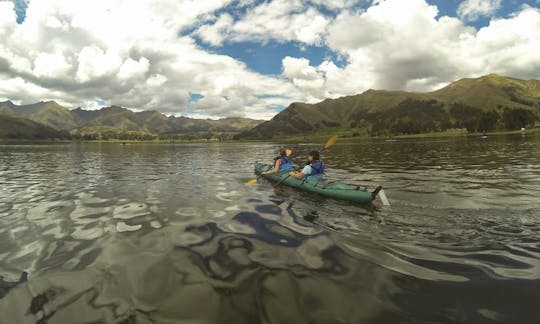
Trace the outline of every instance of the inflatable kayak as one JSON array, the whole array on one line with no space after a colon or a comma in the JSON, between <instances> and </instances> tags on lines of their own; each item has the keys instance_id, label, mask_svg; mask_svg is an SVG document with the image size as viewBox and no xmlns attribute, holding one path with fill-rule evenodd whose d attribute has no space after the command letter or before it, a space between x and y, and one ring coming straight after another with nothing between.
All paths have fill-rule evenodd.
<instances>
[{"instance_id":1,"label":"inflatable kayak","mask_svg":"<svg viewBox=\"0 0 540 324\"><path fill-rule=\"evenodd\" d=\"M371 203L377 196L382 189L381 185L371 193L364 187L333 181L329 181L325 179L305 180L297 179L289 176L287 179L289 171L285 171L274 174L269 174L261 175L262 172L269 170L274 166L268 164L256 162L255 165L255 173L272 182L278 182L283 181L279 184L285 185L309 192L319 194L326 197L349 201L363 203Z\"/></svg>"}]
</instances>

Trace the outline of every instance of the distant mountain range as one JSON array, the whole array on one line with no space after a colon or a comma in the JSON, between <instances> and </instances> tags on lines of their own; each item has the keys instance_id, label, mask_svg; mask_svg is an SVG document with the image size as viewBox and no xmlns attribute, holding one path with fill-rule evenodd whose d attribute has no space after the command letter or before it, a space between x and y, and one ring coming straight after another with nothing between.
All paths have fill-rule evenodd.
<instances>
[{"instance_id":1,"label":"distant mountain range","mask_svg":"<svg viewBox=\"0 0 540 324\"><path fill-rule=\"evenodd\" d=\"M182 117L166 116L156 111L147 111L137 112L117 106L106 107L98 110L86 110L79 108L70 110L53 101L41 102L28 105L16 105L10 101L0 102L0 123L3 127L0 131L0 138L37 139L69 138L90 140L95 139L153 139L157 138L174 139L227 139L242 131L251 129L263 121L244 118L225 118L217 120L203 119L197 119Z\"/></svg>"},{"instance_id":2,"label":"distant mountain range","mask_svg":"<svg viewBox=\"0 0 540 324\"><path fill-rule=\"evenodd\" d=\"M99 110L84 110L80 108L69 110L53 101L17 106L10 101L0 102L0 138L28 138L121 139L212 139L217 140L234 139L266 139L302 135L333 133L350 134L354 136L386 136L444 131L450 129L466 129L470 132L484 132L496 130L511 130L533 126L540 118L540 80L523 80L491 74L483 77L462 79L436 91L424 93L397 91L369 90L361 94L334 99L327 99L316 104L294 103L267 122L244 118L227 118L216 120L206 120L183 117L166 116L156 111L135 112L118 106L105 107Z\"/></svg>"},{"instance_id":3,"label":"distant mountain range","mask_svg":"<svg viewBox=\"0 0 540 324\"><path fill-rule=\"evenodd\" d=\"M522 80L491 74L483 77L462 79L436 91L424 93L419 93L399 91L369 90L361 94L334 99L327 99L316 104L294 103L278 114L271 120L260 124L252 129L236 135L237 139L263 139L331 132L336 133L343 132L359 136L383 136L435 132L456 128L465 128L470 132L484 132L496 130L513 130L534 125L540 118L540 80Z\"/></svg>"}]
</instances>

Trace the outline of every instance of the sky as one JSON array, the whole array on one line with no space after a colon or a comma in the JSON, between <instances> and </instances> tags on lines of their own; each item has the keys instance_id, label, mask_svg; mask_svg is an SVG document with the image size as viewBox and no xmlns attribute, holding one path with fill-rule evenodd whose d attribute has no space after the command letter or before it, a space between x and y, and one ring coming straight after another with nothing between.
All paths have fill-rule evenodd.
<instances>
[{"instance_id":1,"label":"sky","mask_svg":"<svg viewBox=\"0 0 540 324\"><path fill-rule=\"evenodd\" d=\"M18 0L10 1L0 0L0 101L10 100L17 104L26 104L53 99L68 108L96 109L102 106L117 105L137 110L156 110L163 113L199 118L242 117L269 119L293 102L315 103L325 99L357 94L373 89L432 91L458 79L495 73L524 79L540 79L540 0L517 1L509 0L186 0Z\"/></svg>"}]
</instances>

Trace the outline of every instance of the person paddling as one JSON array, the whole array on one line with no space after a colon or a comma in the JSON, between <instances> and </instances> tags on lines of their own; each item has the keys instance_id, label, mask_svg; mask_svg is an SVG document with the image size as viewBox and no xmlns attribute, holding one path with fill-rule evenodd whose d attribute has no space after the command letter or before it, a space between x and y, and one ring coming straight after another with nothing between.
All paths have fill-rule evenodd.
<instances>
[{"instance_id":1,"label":"person paddling","mask_svg":"<svg viewBox=\"0 0 540 324\"><path fill-rule=\"evenodd\" d=\"M311 151L308 155L308 161L305 167L300 171L294 171L290 172L290 176L291 176L297 179L302 179L306 178L306 180L310 180L319 179L323 177L324 173L324 163L320 159L320 155L318 151Z\"/></svg>"},{"instance_id":2,"label":"person paddling","mask_svg":"<svg viewBox=\"0 0 540 324\"><path fill-rule=\"evenodd\" d=\"M294 168L292 159L290 157L292 151L288 149L280 149L279 154L279 156L274 159L274 168L271 170L267 170L269 171L262 172L262 174L274 174L280 172L293 170Z\"/></svg>"}]
</instances>

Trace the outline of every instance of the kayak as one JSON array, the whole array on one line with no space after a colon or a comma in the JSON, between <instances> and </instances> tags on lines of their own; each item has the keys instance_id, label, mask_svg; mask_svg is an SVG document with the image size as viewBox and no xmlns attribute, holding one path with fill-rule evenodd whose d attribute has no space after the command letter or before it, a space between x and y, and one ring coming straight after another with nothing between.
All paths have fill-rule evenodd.
<instances>
[{"instance_id":1,"label":"kayak","mask_svg":"<svg viewBox=\"0 0 540 324\"><path fill-rule=\"evenodd\" d=\"M272 182L281 182L280 184L292 187L312 193L319 194L326 197L343 200L362 203L370 203L376 198L382 187L377 187L373 192L369 192L365 187L334 181L330 181L325 179L315 179L311 180L297 179L291 176L287 177L289 175L289 171L285 171L272 174L268 174L262 175L261 173L270 169L274 166L265 163L255 162L255 173Z\"/></svg>"}]
</instances>

